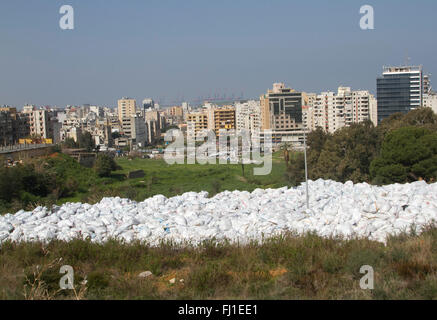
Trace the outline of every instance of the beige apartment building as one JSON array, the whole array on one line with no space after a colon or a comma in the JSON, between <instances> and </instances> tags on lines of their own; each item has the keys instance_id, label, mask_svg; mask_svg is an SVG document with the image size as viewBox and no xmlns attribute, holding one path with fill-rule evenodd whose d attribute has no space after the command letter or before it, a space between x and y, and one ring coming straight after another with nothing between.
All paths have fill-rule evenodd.
<instances>
[{"instance_id":1,"label":"beige apartment building","mask_svg":"<svg viewBox=\"0 0 437 320\"><path fill-rule=\"evenodd\" d=\"M202 111L198 112L194 112L187 114L187 137L191 139L193 139L201 132L208 129L208 113L205 111Z\"/></svg>"},{"instance_id":2,"label":"beige apartment building","mask_svg":"<svg viewBox=\"0 0 437 320\"><path fill-rule=\"evenodd\" d=\"M169 116L174 117L182 118L184 113L183 110L182 106L174 106L170 108L168 112Z\"/></svg>"},{"instance_id":3,"label":"beige apartment building","mask_svg":"<svg viewBox=\"0 0 437 320\"><path fill-rule=\"evenodd\" d=\"M126 97L121 98L123 99L118 100L118 118L121 123L124 117L125 118L130 118L131 116L136 114L136 103L135 99L128 98Z\"/></svg>"},{"instance_id":4,"label":"beige apartment building","mask_svg":"<svg viewBox=\"0 0 437 320\"><path fill-rule=\"evenodd\" d=\"M136 115L136 103L135 99L124 97L122 99L118 100L118 104L117 108L118 114L118 119L123 133L130 137L131 133L131 126L130 128L131 117Z\"/></svg>"},{"instance_id":5,"label":"beige apartment building","mask_svg":"<svg viewBox=\"0 0 437 320\"><path fill-rule=\"evenodd\" d=\"M228 131L236 128L235 107L229 105L227 106L219 107L215 107L208 109L208 129L213 130L218 138L221 130L225 130Z\"/></svg>"}]
</instances>

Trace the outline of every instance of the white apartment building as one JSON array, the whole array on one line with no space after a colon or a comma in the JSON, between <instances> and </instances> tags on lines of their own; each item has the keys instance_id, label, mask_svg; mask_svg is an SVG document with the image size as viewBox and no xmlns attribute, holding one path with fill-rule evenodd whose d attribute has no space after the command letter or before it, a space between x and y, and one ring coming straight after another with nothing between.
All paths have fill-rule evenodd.
<instances>
[{"instance_id":1,"label":"white apartment building","mask_svg":"<svg viewBox=\"0 0 437 320\"><path fill-rule=\"evenodd\" d=\"M257 132L261 129L261 110L260 101L251 100L243 103L235 103L236 117L236 130L238 134L243 130L248 130L252 135Z\"/></svg>"},{"instance_id":2,"label":"white apartment building","mask_svg":"<svg viewBox=\"0 0 437 320\"><path fill-rule=\"evenodd\" d=\"M49 111L41 109L37 110L32 110L29 108L27 108L25 113L28 115L30 127L30 136L37 136L45 139L54 138L53 126L51 120L51 116Z\"/></svg>"},{"instance_id":3,"label":"white apartment building","mask_svg":"<svg viewBox=\"0 0 437 320\"><path fill-rule=\"evenodd\" d=\"M367 91L352 91L350 87L339 87L337 93L331 92L323 92L317 95L309 94L309 106L303 109L303 121L307 129L314 130L318 127L322 128L327 132L332 133L341 128L355 123L359 123L370 119L376 126L377 122L377 105L375 97Z\"/></svg>"},{"instance_id":4,"label":"white apartment building","mask_svg":"<svg viewBox=\"0 0 437 320\"><path fill-rule=\"evenodd\" d=\"M98 106L90 106L89 110L97 115L97 117L101 118L104 117L104 111L102 107Z\"/></svg>"},{"instance_id":5,"label":"white apartment building","mask_svg":"<svg viewBox=\"0 0 437 320\"><path fill-rule=\"evenodd\" d=\"M423 107L427 107L431 108L437 115L437 94L434 94L430 93L428 94L424 94L423 99Z\"/></svg>"}]
</instances>

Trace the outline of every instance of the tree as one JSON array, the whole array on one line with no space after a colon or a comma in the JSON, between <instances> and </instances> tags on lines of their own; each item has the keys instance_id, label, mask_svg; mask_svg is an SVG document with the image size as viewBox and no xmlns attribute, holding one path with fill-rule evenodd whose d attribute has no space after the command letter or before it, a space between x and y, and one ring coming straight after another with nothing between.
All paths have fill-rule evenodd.
<instances>
[{"instance_id":1,"label":"tree","mask_svg":"<svg viewBox=\"0 0 437 320\"><path fill-rule=\"evenodd\" d=\"M406 114L402 113L396 113L385 119L378 125L378 130L381 138L381 142L388 133L403 127L415 126L424 127L434 132L437 132L437 116L431 108L422 107L411 111Z\"/></svg>"},{"instance_id":2,"label":"tree","mask_svg":"<svg viewBox=\"0 0 437 320\"><path fill-rule=\"evenodd\" d=\"M369 169L371 161L377 156L380 146L378 132L370 120L359 124L354 124L349 127L345 127L337 131L331 135L323 135L321 131L317 132L309 136L309 145L311 146L309 150L309 175L311 179L324 178L344 182L351 180L354 182L370 181L370 176Z\"/></svg>"},{"instance_id":3,"label":"tree","mask_svg":"<svg viewBox=\"0 0 437 320\"><path fill-rule=\"evenodd\" d=\"M437 116L431 108L427 107L422 107L411 111L404 116L403 121L404 124L410 126L427 126L430 128L435 127L433 128L437 128L434 126L437 125Z\"/></svg>"},{"instance_id":4,"label":"tree","mask_svg":"<svg viewBox=\"0 0 437 320\"><path fill-rule=\"evenodd\" d=\"M370 167L371 176L379 183L391 183L396 182L403 183L417 180L421 178L430 181L434 181L437 173L437 134L426 128L420 127L403 127L387 134L382 145L380 156L373 160Z\"/></svg>"},{"instance_id":5,"label":"tree","mask_svg":"<svg viewBox=\"0 0 437 320\"><path fill-rule=\"evenodd\" d=\"M319 154L323 149L324 146L330 135L324 131L321 127L317 127L316 130L311 131L308 135L307 140L308 147L310 150Z\"/></svg>"},{"instance_id":6,"label":"tree","mask_svg":"<svg viewBox=\"0 0 437 320\"><path fill-rule=\"evenodd\" d=\"M94 168L97 174L101 177L108 177L110 176L112 171L114 171L118 169L118 167L114 159L110 156L106 154L99 154L96 159L94 166Z\"/></svg>"},{"instance_id":7,"label":"tree","mask_svg":"<svg viewBox=\"0 0 437 320\"><path fill-rule=\"evenodd\" d=\"M290 161L287 167L286 176L291 185L295 186L299 184L304 181L305 181L305 169L304 154L302 153L298 153L293 160Z\"/></svg>"},{"instance_id":8,"label":"tree","mask_svg":"<svg viewBox=\"0 0 437 320\"><path fill-rule=\"evenodd\" d=\"M430 108L419 108L406 114L400 113L394 114L384 120L376 127L369 121L342 128L333 134L325 133L321 127L309 133L307 141L308 147L307 156L309 178L313 180L320 178L343 182L350 180L356 183L361 182L372 182L380 184L399 182L415 181L421 178L430 181L435 181L437 177L437 117ZM304 169L303 156L298 158L291 162L287 169L287 176L290 182L296 184L302 182Z\"/></svg>"},{"instance_id":9,"label":"tree","mask_svg":"<svg viewBox=\"0 0 437 320\"><path fill-rule=\"evenodd\" d=\"M79 149L80 148L86 149L89 152L96 148L95 143L95 142L90 132L83 132L85 133L81 134L78 140Z\"/></svg>"}]
</instances>

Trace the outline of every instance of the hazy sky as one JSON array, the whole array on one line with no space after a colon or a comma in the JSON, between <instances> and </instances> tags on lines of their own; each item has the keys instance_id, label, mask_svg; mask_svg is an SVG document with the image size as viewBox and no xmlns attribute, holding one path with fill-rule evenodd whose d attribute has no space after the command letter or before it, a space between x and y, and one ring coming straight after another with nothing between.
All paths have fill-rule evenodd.
<instances>
[{"instance_id":1,"label":"hazy sky","mask_svg":"<svg viewBox=\"0 0 437 320\"><path fill-rule=\"evenodd\" d=\"M114 106L118 97L129 96L141 100L147 96L169 103L173 100L184 98L188 100L207 95L241 93L247 98L257 98L276 82L284 82L292 88L309 92L335 90L340 85L347 85L355 89L367 89L375 93L376 77L381 73L383 65L397 65L405 62L407 56L411 57L410 64L422 64L427 72L436 74L437 88L437 67L435 61L437 54L437 0L406 1L402 0L307 0L303 1L249 0L177 0L173 1L131 0L0 0L0 103L20 107L26 103L63 106L70 104L80 105L85 103ZM371 3L375 10L375 30L362 31L359 27L360 6ZM75 8L75 29L66 31L59 28L59 8L66 3Z\"/></svg>"}]
</instances>

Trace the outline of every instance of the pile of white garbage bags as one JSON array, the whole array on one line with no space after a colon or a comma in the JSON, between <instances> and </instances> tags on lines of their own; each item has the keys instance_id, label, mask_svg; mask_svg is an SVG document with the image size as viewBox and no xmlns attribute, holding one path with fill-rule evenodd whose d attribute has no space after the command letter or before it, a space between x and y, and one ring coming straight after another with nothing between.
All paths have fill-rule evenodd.
<instances>
[{"instance_id":1,"label":"pile of white garbage bags","mask_svg":"<svg viewBox=\"0 0 437 320\"><path fill-rule=\"evenodd\" d=\"M265 189L257 189L252 192L242 191L225 191L209 199L207 192L190 192L170 198L158 195L139 203L127 199L113 198L105 198L95 205L76 203L69 203L51 208L39 207L32 211L21 210L16 213L0 216L0 243L9 240L16 242L38 241L47 242L56 239L66 241L89 238L93 242L104 242L110 239L118 239L127 242L138 240L154 245L170 240L174 243L195 245L205 240L227 240L243 244L253 240L261 240L289 231L299 234L314 232L323 237L364 238L384 242L388 235L414 230L418 233L437 219L437 184L428 184L422 181L408 184L395 184L379 187L363 183L355 184L351 182L343 183L320 179L316 181L309 181L309 211L306 207L305 183L296 188Z\"/></svg>"}]
</instances>

